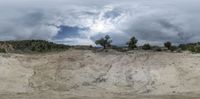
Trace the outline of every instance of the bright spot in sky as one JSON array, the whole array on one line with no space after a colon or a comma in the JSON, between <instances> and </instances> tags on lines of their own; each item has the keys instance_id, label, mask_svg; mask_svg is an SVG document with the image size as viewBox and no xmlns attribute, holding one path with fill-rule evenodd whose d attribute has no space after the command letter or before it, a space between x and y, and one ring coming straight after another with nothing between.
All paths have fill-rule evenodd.
<instances>
[{"instance_id":1,"label":"bright spot in sky","mask_svg":"<svg viewBox=\"0 0 200 99\"><path fill-rule=\"evenodd\" d=\"M103 22L97 22L93 24L91 28L91 30L95 31L96 32L101 32L105 30L105 27Z\"/></svg>"},{"instance_id":2,"label":"bright spot in sky","mask_svg":"<svg viewBox=\"0 0 200 99\"><path fill-rule=\"evenodd\" d=\"M90 28L91 31L97 33L108 33L117 29L115 27L115 22L113 22L113 18L109 18L105 17L105 14L108 12L113 10L113 7L109 6L106 6L104 10L101 11L99 15L92 20L92 23L89 28Z\"/></svg>"},{"instance_id":3,"label":"bright spot in sky","mask_svg":"<svg viewBox=\"0 0 200 99\"><path fill-rule=\"evenodd\" d=\"M114 23L113 23L108 19L102 18L104 19L96 19L92 25L91 25L90 29L92 32L99 33L106 33L110 32L115 29Z\"/></svg>"}]
</instances>

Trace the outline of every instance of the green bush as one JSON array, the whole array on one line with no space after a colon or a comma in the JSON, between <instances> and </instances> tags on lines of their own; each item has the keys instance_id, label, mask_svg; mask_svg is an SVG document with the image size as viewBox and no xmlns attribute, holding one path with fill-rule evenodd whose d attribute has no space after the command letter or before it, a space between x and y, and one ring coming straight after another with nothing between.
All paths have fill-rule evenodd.
<instances>
[{"instance_id":1,"label":"green bush","mask_svg":"<svg viewBox=\"0 0 200 99\"><path fill-rule=\"evenodd\" d=\"M143 50L151 50L151 48L150 44L144 44L142 47Z\"/></svg>"},{"instance_id":2,"label":"green bush","mask_svg":"<svg viewBox=\"0 0 200 99\"><path fill-rule=\"evenodd\" d=\"M1 48L0 49L0 53L6 53L6 50Z\"/></svg>"},{"instance_id":3,"label":"green bush","mask_svg":"<svg viewBox=\"0 0 200 99\"><path fill-rule=\"evenodd\" d=\"M170 52L171 50L172 52L177 50L179 48L176 46L171 46L170 48Z\"/></svg>"},{"instance_id":4,"label":"green bush","mask_svg":"<svg viewBox=\"0 0 200 99\"><path fill-rule=\"evenodd\" d=\"M151 46L151 49L154 51L162 51L162 48L159 46Z\"/></svg>"},{"instance_id":5,"label":"green bush","mask_svg":"<svg viewBox=\"0 0 200 99\"><path fill-rule=\"evenodd\" d=\"M180 44L178 47L182 50L187 50L187 48L185 44Z\"/></svg>"},{"instance_id":6,"label":"green bush","mask_svg":"<svg viewBox=\"0 0 200 99\"><path fill-rule=\"evenodd\" d=\"M192 51L190 52L196 53L200 53L200 42L196 43L192 43L186 44L180 44L179 47L180 49L185 50Z\"/></svg>"}]
</instances>

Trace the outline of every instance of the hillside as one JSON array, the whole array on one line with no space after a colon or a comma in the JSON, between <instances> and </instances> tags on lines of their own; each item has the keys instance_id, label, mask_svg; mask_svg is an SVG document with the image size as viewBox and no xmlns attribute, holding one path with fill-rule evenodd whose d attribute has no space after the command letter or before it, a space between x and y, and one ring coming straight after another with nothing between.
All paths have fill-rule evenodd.
<instances>
[{"instance_id":1,"label":"hillside","mask_svg":"<svg viewBox=\"0 0 200 99\"><path fill-rule=\"evenodd\" d=\"M104 99L112 99L107 97L122 97L116 99L199 99L200 93L200 54L180 53L157 52L145 51L136 51L123 53L110 50L107 52L93 52L90 50L80 50L70 49L64 52L56 53L30 54L0 54L0 99L65 99L71 97L75 97L69 99L85 99L76 97L106 97Z\"/></svg>"},{"instance_id":2,"label":"hillside","mask_svg":"<svg viewBox=\"0 0 200 99\"><path fill-rule=\"evenodd\" d=\"M27 53L36 52L45 52L60 51L66 50L70 47L69 46L61 44L57 44L52 42L50 42L43 40L23 40L19 41L0 41L0 52L15 52L19 53L20 52L25 53L29 52Z\"/></svg>"}]
</instances>

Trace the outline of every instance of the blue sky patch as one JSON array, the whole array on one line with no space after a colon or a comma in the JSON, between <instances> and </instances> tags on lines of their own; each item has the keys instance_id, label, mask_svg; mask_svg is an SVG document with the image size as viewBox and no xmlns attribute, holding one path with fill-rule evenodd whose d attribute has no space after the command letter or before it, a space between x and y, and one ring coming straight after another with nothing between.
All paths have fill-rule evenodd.
<instances>
[{"instance_id":1,"label":"blue sky patch","mask_svg":"<svg viewBox=\"0 0 200 99\"><path fill-rule=\"evenodd\" d=\"M79 36L80 31L88 30L85 28L74 27L68 26L60 26L60 28L59 26L60 30L56 36L55 35L54 39L63 39L67 37L75 37Z\"/></svg>"}]
</instances>

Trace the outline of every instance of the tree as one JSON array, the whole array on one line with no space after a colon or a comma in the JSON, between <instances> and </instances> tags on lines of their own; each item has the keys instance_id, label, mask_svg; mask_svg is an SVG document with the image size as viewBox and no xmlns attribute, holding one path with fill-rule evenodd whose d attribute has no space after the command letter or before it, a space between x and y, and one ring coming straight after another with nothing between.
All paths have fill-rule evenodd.
<instances>
[{"instance_id":1,"label":"tree","mask_svg":"<svg viewBox=\"0 0 200 99\"><path fill-rule=\"evenodd\" d=\"M144 44L142 47L143 50L150 50L151 48L150 44Z\"/></svg>"},{"instance_id":2,"label":"tree","mask_svg":"<svg viewBox=\"0 0 200 99\"><path fill-rule=\"evenodd\" d=\"M167 41L169 42L165 42L164 45L164 46L170 50L170 49L172 46L171 42Z\"/></svg>"},{"instance_id":3,"label":"tree","mask_svg":"<svg viewBox=\"0 0 200 99\"><path fill-rule=\"evenodd\" d=\"M100 39L95 42L96 45L100 45L105 49L108 47L110 47L112 42L111 37L108 35L104 36L106 37Z\"/></svg>"},{"instance_id":4,"label":"tree","mask_svg":"<svg viewBox=\"0 0 200 99\"><path fill-rule=\"evenodd\" d=\"M137 45L136 45L138 41L134 36L133 36L127 44L129 48L129 49L133 49L137 47Z\"/></svg>"}]
</instances>

